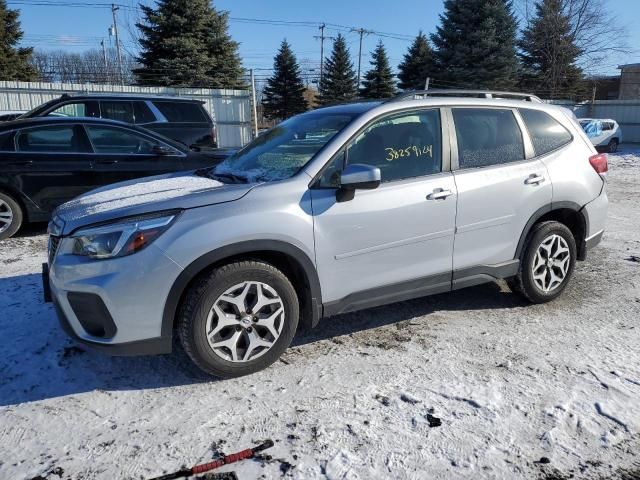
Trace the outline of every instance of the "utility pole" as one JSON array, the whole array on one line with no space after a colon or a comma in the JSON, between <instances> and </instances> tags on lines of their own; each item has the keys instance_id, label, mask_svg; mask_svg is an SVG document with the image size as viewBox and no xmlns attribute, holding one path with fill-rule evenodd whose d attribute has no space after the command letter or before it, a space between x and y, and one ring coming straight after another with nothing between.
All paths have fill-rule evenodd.
<instances>
[{"instance_id":1,"label":"utility pole","mask_svg":"<svg viewBox=\"0 0 640 480\"><path fill-rule=\"evenodd\" d=\"M360 34L359 45L358 64L357 75L357 86L358 90L360 88L361 76L361 66L362 50L362 46L363 36L365 33L369 33L368 31L362 28L358 29L351 30L356 32Z\"/></svg>"},{"instance_id":2,"label":"utility pole","mask_svg":"<svg viewBox=\"0 0 640 480\"><path fill-rule=\"evenodd\" d=\"M324 30L326 26L325 23L323 23L318 27L320 31L320 35L318 36L314 36L315 39L319 39L321 43L321 49L320 54L321 58L320 63L320 82L322 81L323 75L324 53L324 40L327 39L331 39L335 37L328 37L324 35Z\"/></svg>"},{"instance_id":3,"label":"utility pole","mask_svg":"<svg viewBox=\"0 0 640 480\"><path fill-rule=\"evenodd\" d=\"M118 30L116 18L116 11L120 9L114 4L112 4L112 10L113 24L115 36L116 48L117 55L118 69L120 80L121 85L124 86L124 81L122 69L122 62L121 57L120 44Z\"/></svg>"},{"instance_id":4,"label":"utility pole","mask_svg":"<svg viewBox=\"0 0 640 480\"><path fill-rule=\"evenodd\" d=\"M102 52L104 67L104 77L105 83L108 83L108 66L106 49L105 45L104 38L103 38L100 43L101 44Z\"/></svg>"},{"instance_id":5,"label":"utility pole","mask_svg":"<svg viewBox=\"0 0 640 480\"><path fill-rule=\"evenodd\" d=\"M254 71L253 69L250 69L250 78L251 86L252 102L253 124L253 130L254 132L253 137L254 139L258 137L258 126L256 96L256 89Z\"/></svg>"}]
</instances>

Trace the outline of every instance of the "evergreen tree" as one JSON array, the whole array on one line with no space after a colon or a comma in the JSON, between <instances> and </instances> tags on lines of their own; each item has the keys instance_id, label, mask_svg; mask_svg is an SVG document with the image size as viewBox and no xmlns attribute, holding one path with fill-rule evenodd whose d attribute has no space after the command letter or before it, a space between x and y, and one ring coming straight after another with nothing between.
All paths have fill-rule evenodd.
<instances>
[{"instance_id":1,"label":"evergreen tree","mask_svg":"<svg viewBox=\"0 0 640 480\"><path fill-rule=\"evenodd\" d=\"M299 66L290 46L284 39L274 60L274 72L272 77L267 80L267 85L264 90L263 102L265 117L272 119L278 119L282 120L298 113L304 112L307 108L307 103L304 97L305 87L302 80Z\"/></svg>"},{"instance_id":2,"label":"evergreen tree","mask_svg":"<svg viewBox=\"0 0 640 480\"><path fill-rule=\"evenodd\" d=\"M135 71L140 84L168 86L197 86L211 88L230 88L243 86L241 65L238 53L238 43L232 40L228 33L228 16L226 12L220 13L211 6L209 0L157 0L156 8L140 5L144 15L144 22L136 24L142 35L141 42L142 51L138 60L142 66Z\"/></svg>"},{"instance_id":3,"label":"evergreen tree","mask_svg":"<svg viewBox=\"0 0 640 480\"><path fill-rule=\"evenodd\" d=\"M495 89L512 89L516 82L517 63L516 48L516 35L517 23L513 14L511 0L444 0L445 12L440 17L441 24L431 38L436 49L435 56L438 69L437 81L442 81L445 85Z\"/></svg>"},{"instance_id":4,"label":"evergreen tree","mask_svg":"<svg viewBox=\"0 0 640 480\"><path fill-rule=\"evenodd\" d=\"M521 81L522 87L547 98L570 98L579 93L582 87L582 70L575 64L581 53L580 48L574 43L570 21L568 17L564 12L561 0L542 0L535 4L536 12L534 17L523 33L520 43L522 68Z\"/></svg>"},{"instance_id":5,"label":"evergreen tree","mask_svg":"<svg viewBox=\"0 0 640 480\"><path fill-rule=\"evenodd\" d=\"M430 46L426 35L421 32L419 33L405 55L403 61L398 67L399 88L403 90L421 90L425 88L426 77L434 77L436 74L433 51Z\"/></svg>"},{"instance_id":6,"label":"evergreen tree","mask_svg":"<svg viewBox=\"0 0 640 480\"><path fill-rule=\"evenodd\" d=\"M386 49L380 39L372 55L372 59L370 63L372 67L364 76L363 86L360 93L363 98L388 98L394 96L396 91L393 77L393 73L390 67Z\"/></svg>"},{"instance_id":7,"label":"evergreen tree","mask_svg":"<svg viewBox=\"0 0 640 480\"><path fill-rule=\"evenodd\" d=\"M353 64L351 60L344 36L339 33L333 45L331 57L325 60L324 71L323 77L319 87L319 100L320 104L324 105L348 101L356 98L358 94L357 89L357 79Z\"/></svg>"},{"instance_id":8,"label":"evergreen tree","mask_svg":"<svg viewBox=\"0 0 640 480\"><path fill-rule=\"evenodd\" d=\"M23 31L20 28L19 11L9 9L5 0L0 0L0 80L6 80L29 81L35 80L37 75L36 69L30 64L33 48L22 48L17 46L23 35Z\"/></svg>"}]
</instances>

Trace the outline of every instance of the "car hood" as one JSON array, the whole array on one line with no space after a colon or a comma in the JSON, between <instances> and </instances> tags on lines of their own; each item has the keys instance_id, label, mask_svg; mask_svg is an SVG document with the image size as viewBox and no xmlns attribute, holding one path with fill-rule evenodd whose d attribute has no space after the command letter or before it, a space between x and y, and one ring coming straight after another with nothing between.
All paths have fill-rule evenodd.
<instances>
[{"instance_id":1,"label":"car hood","mask_svg":"<svg viewBox=\"0 0 640 480\"><path fill-rule=\"evenodd\" d=\"M53 213L53 223L57 232L65 236L80 227L126 217L167 210L192 208L237 200L247 194L256 184L225 184L213 179L198 175L192 171L154 176L122 182L95 189L60 206Z\"/></svg>"}]
</instances>

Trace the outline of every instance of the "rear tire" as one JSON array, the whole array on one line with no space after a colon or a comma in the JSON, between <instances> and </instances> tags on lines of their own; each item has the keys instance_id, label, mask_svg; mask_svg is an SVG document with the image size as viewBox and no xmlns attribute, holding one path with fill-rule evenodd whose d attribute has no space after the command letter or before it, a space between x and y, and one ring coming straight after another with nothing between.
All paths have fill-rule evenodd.
<instances>
[{"instance_id":1,"label":"rear tire","mask_svg":"<svg viewBox=\"0 0 640 480\"><path fill-rule=\"evenodd\" d=\"M17 232L21 226L23 221L23 213L19 204L11 197L1 192L0 193L0 240L12 237Z\"/></svg>"},{"instance_id":2,"label":"rear tire","mask_svg":"<svg viewBox=\"0 0 640 480\"><path fill-rule=\"evenodd\" d=\"M612 139L608 144L607 149L608 153L613 153L617 152L619 143L617 139Z\"/></svg>"},{"instance_id":3,"label":"rear tire","mask_svg":"<svg viewBox=\"0 0 640 480\"><path fill-rule=\"evenodd\" d=\"M272 265L258 261L243 261L226 265L201 278L188 291L178 317L179 336L184 349L193 362L204 372L218 377L229 378L251 374L267 367L276 361L287 348L295 335L299 318L299 302L294 288L287 277Z\"/></svg>"},{"instance_id":4,"label":"rear tire","mask_svg":"<svg viewBox=\"0 0 640 480\"><path fill-rule=\"evenodd\" d=\"M534 225L528 236L521 256L518 274L507 282L512 291L519 293L533 303L543 303L548 302L556 298L563 292L571 278L575 264L577 251L575 239L572 233L564 224L554 221L546 221Z\"/></svg>"}]
</instances>

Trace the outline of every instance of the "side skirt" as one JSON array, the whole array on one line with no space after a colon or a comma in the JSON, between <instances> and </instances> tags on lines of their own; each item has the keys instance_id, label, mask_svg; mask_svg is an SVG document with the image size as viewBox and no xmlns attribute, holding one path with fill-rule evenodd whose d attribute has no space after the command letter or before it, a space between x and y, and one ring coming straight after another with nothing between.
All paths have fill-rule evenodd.
<instances>
[{"instance_id":1,"label":"side skirt","mask_svg":"<svg viewBox=\"0 0 640 480\"><path fill-rule=\"evenodd\" d=\"M323 304L323 317L328 317L350 312L361 310L459 289L477 285L516 275L519 267L519 260L515 259L504 263L493 265L483 265L457 270L451 273L438 274L392 285L379 287L350 294L339 300Z\"/></svg>"}]
</instances>

